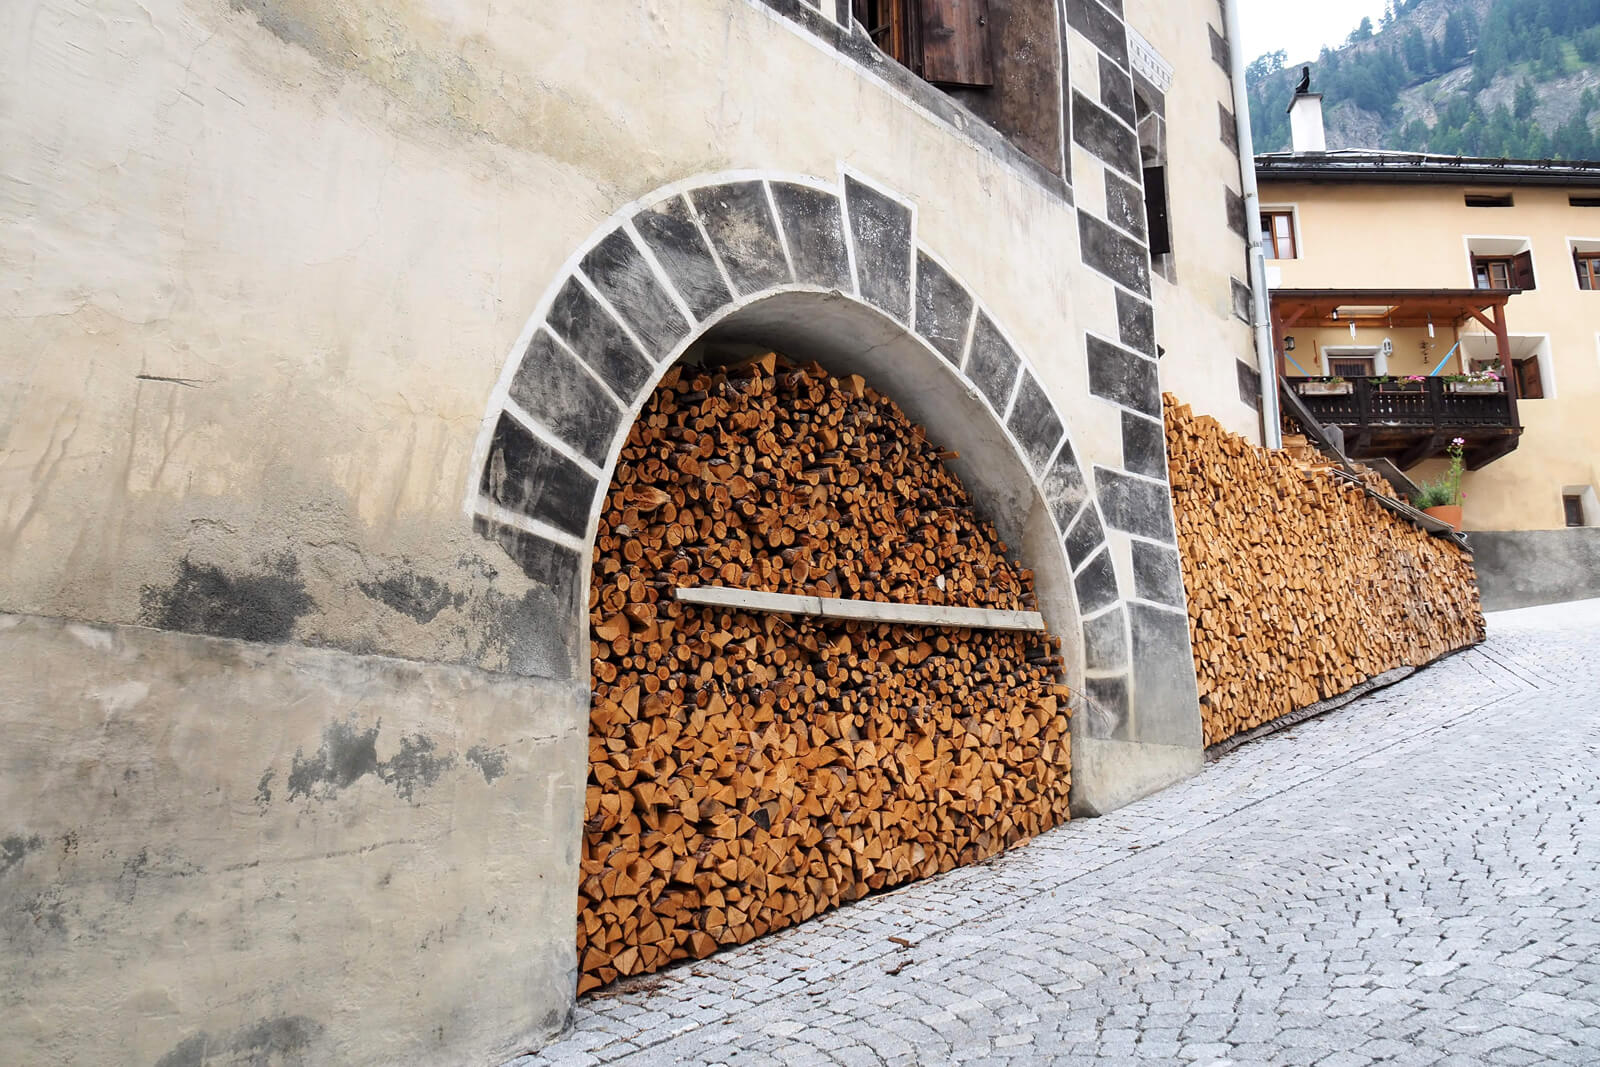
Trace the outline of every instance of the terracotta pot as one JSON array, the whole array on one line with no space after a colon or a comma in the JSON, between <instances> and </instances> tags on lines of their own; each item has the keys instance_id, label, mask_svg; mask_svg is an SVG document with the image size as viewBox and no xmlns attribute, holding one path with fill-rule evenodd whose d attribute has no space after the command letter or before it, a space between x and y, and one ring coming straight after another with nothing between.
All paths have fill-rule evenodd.
<instances>
[{"instance_id":1,"label":"terracotta pot","mask_svg":"<svg viewBox=\"0 0 1600 1067\"><path fill-rule=\"evenodd\" d=\"M1449 524L1457 532L1461 531L1462 519L1462 506L1458 504L1433 507L1424 509L1424 513Z\"/></svg>"}]
</instances>

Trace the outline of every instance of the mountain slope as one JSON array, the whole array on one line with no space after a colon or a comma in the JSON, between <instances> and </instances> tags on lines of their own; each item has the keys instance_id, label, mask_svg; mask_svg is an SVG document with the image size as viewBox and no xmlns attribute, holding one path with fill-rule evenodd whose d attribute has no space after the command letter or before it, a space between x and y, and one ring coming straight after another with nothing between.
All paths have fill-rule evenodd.
<instances>
[{"instance_id":1,"label":"mountain slope","mask_svg":"<svg viewBox=\"0 0 1600 1067\"><path fill-rule=\"evenodd\" d=\"M1600 159L1595 129L1600 123L1600 0L1394 0L1378 29L1365 19L1340 49L1324 51L1311 65L1314 90L1323 92L1329 149L1366 148L1514 158ZM1283 151L1290 146L1286 110L1301 69L1281 51L1258 58L1246 73L1257 152Z\"/></svg>"}]
</instances>

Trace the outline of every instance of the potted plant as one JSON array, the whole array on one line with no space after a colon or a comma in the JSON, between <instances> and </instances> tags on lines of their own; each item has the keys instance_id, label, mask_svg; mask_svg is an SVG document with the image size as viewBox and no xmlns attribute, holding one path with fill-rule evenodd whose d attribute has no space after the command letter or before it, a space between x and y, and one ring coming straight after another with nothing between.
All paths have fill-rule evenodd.
<instances>
[{"instance_id":1,"label":"potted plant","mask_svg":"<svg viewBox=\"0 0 1600 1067\"><path fill-rule=\"evenodd\" d=\"M1491 370L1448 375L1444 379L1450 392L1461 394L1499 394L1504 392L1504 384L1497 373Z\"/></svg>"},{"instance_id":2,"label":"potted plant","mask_svg":"<svg viewBox=\"0 0 1600 1067\"><path fill-rule=\"evenodd\" d=\"M1456 437L1447 450L1449 465L1443 476L1435 481L1421 483L1413 500L1413 505L1429 515L1449 524L1458 533L1462 524L1462 505L1461 480L1464 467L1464 438Z\"/></svg>"},{"instance_id":3,"label":"potted plant","mask_svg":"<svg viewBox=\"0 0 1600 1067\"><path fill-rule=\"evenodd\" d=\"M1380 392L1387 393L1396 393L1403 392L1408 393L1420 391L1426 381L1426 377L1421 375L1410 375L1401 377L1386 375L1373 379L1377 384Z\"/></svg>"},{"instance_id":4,"label":"potted plant","mask_svg":"<svg viewBox=\"0 0 1600 1067\"><path fill-rule=\"evenodd\" d=\"M1303 395L1317 396L1348 395L1353 391L1352 385L1344 378L1337 376L1332 376L1319 379L1311 379L1303 381L1299 384L1298 391Z\"/></svg>"}]
</instances>

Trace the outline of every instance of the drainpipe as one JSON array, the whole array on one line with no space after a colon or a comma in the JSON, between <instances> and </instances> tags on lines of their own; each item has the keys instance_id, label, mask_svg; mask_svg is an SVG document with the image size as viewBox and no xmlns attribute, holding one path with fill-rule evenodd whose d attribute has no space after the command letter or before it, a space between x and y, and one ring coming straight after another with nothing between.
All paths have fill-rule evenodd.
<instances>
[{"instance_id":1,"label":"drainpipe","mask_svg":"<svg viewBox=\"0 0 1600 1067\"><path fill-rule=\"evenodd\" d=\"M1230 56L1230 67L1248 241L1248 261L1252 299L1252 327L1258 367L1261 379L1264 445L1274 449L1283 447L1276 362L1270 323L1270 308L1260 224L1260 199L1254 163L1254 151L1239 14L1239 0L1223 0L1225 27Z\"/></svg>"}]
</instances>

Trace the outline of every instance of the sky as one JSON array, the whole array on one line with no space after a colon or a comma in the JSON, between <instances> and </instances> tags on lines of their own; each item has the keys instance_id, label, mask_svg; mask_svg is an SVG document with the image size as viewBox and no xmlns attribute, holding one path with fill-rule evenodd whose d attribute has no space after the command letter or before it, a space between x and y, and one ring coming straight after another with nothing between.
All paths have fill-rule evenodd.
<instances>
[{"instance_id":1,"label":"sky","mask_svg":"<svg viewBox=\"0 0 1600 1067\"><path fill-rule=\"evenodd\" d=\"M1241 29L1247 60L1281 48L1288 52L1288 62L1293 63L1314 59L1324 45L1331 47L1343 42L1364 16L1371 16L1376 29L1385 5L1383 0L1240 0Z\"/></svg>"}]
</instances>

